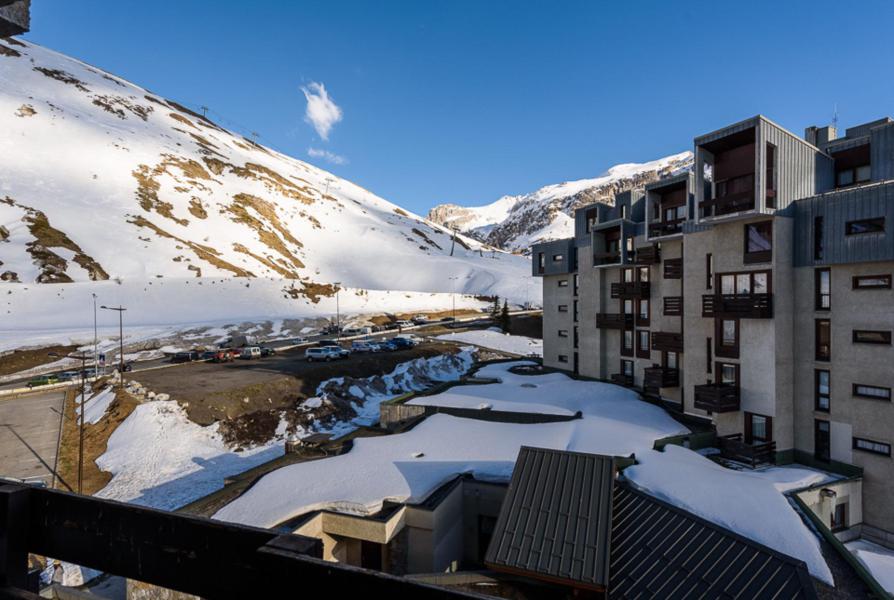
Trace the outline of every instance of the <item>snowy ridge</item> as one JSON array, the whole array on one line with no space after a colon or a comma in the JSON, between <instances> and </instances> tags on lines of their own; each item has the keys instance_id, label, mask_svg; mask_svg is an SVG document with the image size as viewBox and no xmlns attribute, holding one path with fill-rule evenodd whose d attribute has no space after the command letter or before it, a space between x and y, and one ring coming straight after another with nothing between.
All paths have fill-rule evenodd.
<instances>
[{"instance_id":1,"label":"snowy ridge","mask_svg":"<svg viewBox=\"0 0 894 600\"><path fill-rule=\"evenodd\" d=\"M461 235L454 241L452 232L407 211L346 180L262 146L222 128L189 109L103 71L34 44L13 39L0 41L0 149L4 161L0 192L0 279L11 284L117 282L142 289L153 281L184 287L192 281L193 301L211 304L213 298L202 298L195 285L204 280L265 278L283 281L297 301L310 306L335 293L334 282L359 290L405 290L411 292L462 292L525 299L518 281L529 276L529 262ZM6 286L20 295L31 293L35 285ZM17 324L24 322L7 305ZM257 295L256 303L263 306L265 298ZM150 298L146 305L161 306Z\"/></svg>"},{"instance_id":2,"label":"snowy ridge","mask_svg":"<svg viewBox=\"0 0 894 600\"><path fill-rule=\"evenodd\" d=\"M644 163L626 163L613 166L599 177L566 182L545 186L529 194L502 197L492 204L476 207L464 207L453 204L443 204L430 209L429 220L454 228L492 245L514 252L526 252L533 243L573 236L573 214L575 209L594 202L613 202L614 195L661 178L674 175L692 168L693 154L688 151Z\"/></svg>"}]
</instances>

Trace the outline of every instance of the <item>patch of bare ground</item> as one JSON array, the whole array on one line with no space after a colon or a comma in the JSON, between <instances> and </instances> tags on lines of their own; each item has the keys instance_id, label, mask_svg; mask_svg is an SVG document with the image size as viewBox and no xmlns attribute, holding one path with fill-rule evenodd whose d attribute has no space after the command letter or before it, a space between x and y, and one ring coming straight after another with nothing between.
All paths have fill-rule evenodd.
<instances>
[{"instance_id":1,"label":"patch of bare ground","mask_svg":"<svg viewBox=\"0 0 894 600\"><path fill-rule=\"evenodd\" d=\"M109 438L117 427L131 414L138 404L137 400L124 390L116 392L116 397L109 406L104 418L94 425L85 421L84 437L83 493L90 495L95 494L108 484L112 477L111 473L100 470L94 461L106 451ZM75 389L67 393L62 423L62 433L57 460L57 487L73 491L77 489L78 471L79 427L77 409L80 397Z\"/></svg>"},{"instance_id":2,"label":"patch of bare ground","mask_svg":"<svg viewBox=\"0 0 894 600\"><path fill-rule=\"evenodd\" d=\"M338 287L331 284L322 284L313 282L309 280L300 281L301 288L297 288L292 286L284 290L291 298L296 299L303 297L306 298L315 304L318 303L321 297L330 297L334 296Z\"/></svg>"},{"instance_id":3,"label":"patch of bare ground","mask_svg":"<svg viewBox=\"0 0 894 600\"><path fill-rule=\"evenodd\" d=\"M0 44L0 56L13 57L20 57L21 53L3 44Z\"/></svg>"},{"instance_id":4,"label":"patch of bare ground","mask_svg":"<svg viewBox=\"0 0 894 600\"><path fill-rule=\"evenodd\" d=\"M409 217L410 215L403 210L399 208L394 208L393 211L394 212L399 215L405 217Z\"/></svg>"},{"instance_id":5,"label":"patch of bare ground","mask_svg":"<svg viewBox=\"0 0 894 600\"><path fill-rule=\"evenodd\" d=\"M78 346L74 345L55 345L32 349L16 350L5 354L0 355L0 376L10 375L57 361L57 358L48 356L49 353L66 354L76 351Z\"/></svg>"},{"instance_id":6,"label":"patch of bare ground","mask_svg":"<svg viewBox=\"0 0 894 600\"><path fill-rule=\"evenodd\" d=\"M249 194L241 193L234 196L233 201L226 209L231 215L234 222L246 225L256 232L261 242L272 250L280 254L291 266L299 269L305 266L285 244L283 240L299 248L303 246L280 221L274 206L265 200ZM260 215L267 223L258 218L254 214ZM267 225L273 228L275 232L268 229Z\"/></svg>"},{"instance_id":7,"label":"patch of bare ground","mask_svg":"<svg viewBox=\"0 0 894 600\"><path fill-rule=\"evenodd\" d=\"M57 69L50 69L43 67L33 67L33 70L37 71L52 79L71 85L84 92L88 92L90 91L81 80L63 70Z\"/></svg>"},{"instance_id":8,"label":"patch of bare ground","mask_svg":"<svg viewBox=\"0 0 894 600\"><path fill-rule=\"evenodd\" d=\"M31 104L23 104L14 114L19 117L25 118L26 117L30 117L38 113Z\"/></svg>"},{"instance_id":9,"label":"patch of bare ground","mask_svg":"<svg viewBox=\"0 0 894 600\"><path fill-rule=\"evenodd\" d=\"M161 237L172 239L189 248L195 253L197 257L221 269L229 271L239 277L254 277L253 273L236 266L220 258L220 253L216 250L208 246L185 240L167 232L148 220L141 216L135 216L128 220L131 223L139 227L144 227L150 229Z\"/></svg>"},{"instance_id":10,"label":"patch of bare ground","mask_svg":"<svg viewBox=\"0 0 894 600\"><path fill-rule=\"evenodd\" d=\"M245 246L235 241L232 245L234 251L244 254L259 262L287 279L295 279L299 278L299 275L285 266L279 264L272 259L272 257L266 257L258 255L252 252Z\"/></svg>"},{"instance_id":11,"label":"patch of bare ground","mask_svg":"<svg viewBox=\"0 0 894 600\"><path fill-rule=\"evenodd\" d=\"M441 246L439 245L431 239L423 232L417 228L413 228L412 232L424 240L428 245L438 249L442 250Z\"/></svg>"},{"instance_id":12,"label":"patch of bare ground","mask_svg":"<svg viewBox=\"0 0 894 600\"><path fill-rule=\"evenodd\" d=\"M207 219L208 213L199 199L195 197L191 197L189 204L189 212L197 218L202 219Z\"/></svg>"},{"instance_id":13,"label":"patch of bare ground","mask_svg":"<svg viewBox=\"0 0 894 600\"><path fill-rule=\"evenodd\" d=\"M185 117L176 113L172 112L168 115L175 120L183 124L193 128L198 130L198 128L192 121Z\"/></svg>"},{"instance_id":14,"label":"patch of bare ground","mask_svg":"<svg viewBox=\"0 0 894 600\"><path fill-rule=\"evenodd\" d=\"M268 190L309 205L314 203L311 189L297 184L265 166L254 163L246 163L243 168L230 165L230 171L237 176L248 179L253 179L262 183Z\"/></svg>"},{"instance_id":15,"label":"patch of bare ground","mask_svg":"<svg viewBox=\"0 0 894 600\"><path fill-rule=\"evenodd\" d=\"M102 108L108 112L117 116L122 119L126 119L125 110L139 117L145 122L148 118L149 114L155 110L150 106L144 106L132 101L131 99L120 96L106 95L94 95L92 101L93 104Z\"/></svg>"},{"instance_id":16,"label":"patch of bare ground","mask_svg":"<svg viewBox=\"0 0 894 600\"><path fill-rule=\"evenodd\" d=\"M7 37L2 40L12 45L18 46L23 48L27 48L27 44L23 43L15 38L11 37Z\"/></svg>"},{"instance_id":17,"label":"patch of bare ground","mask_svg":"<svg viewBox=\"0 0 894 600\"><path fill-rule=\"evenodd\" d=\"M214 181L211 176L199 162L188 158L165 154L159 164L151 168L145 164L141 164L132 172L132 176L137 180L137 187L136 194L141 208L148 212L155 212L184 226L188 224L188 220L176 217L173 213L173 205L159 198L160 184L158 180L162 175L168 175L178 183L185 183L189 188L200 187L207 190L198 180Z\"/></svg>"},{"instance_id":18,"label":"patch of bare ground","mask_svg":"<svg viewBox=\"0 0 894 600\"><path fill-rule=\"evenodd\" d=\"M165 99L168 106L183 113L188 114L207 126L208 126L223 132L224 130L208 118L170 99Z\"/></svg>"}]
</instances>

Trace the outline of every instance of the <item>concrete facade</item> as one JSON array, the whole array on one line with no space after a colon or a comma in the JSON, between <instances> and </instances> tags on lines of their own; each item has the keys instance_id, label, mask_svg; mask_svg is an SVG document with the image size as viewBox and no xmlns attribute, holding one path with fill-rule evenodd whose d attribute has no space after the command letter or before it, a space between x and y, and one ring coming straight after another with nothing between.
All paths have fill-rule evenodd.
<instances>
[{"instance_id":1,"label":"concrete facade","mask_svg":"<svg viewBox=\"0 0 894 600\"><path fill-rule=\"evenodd\" d=\"M616 206L602 205L577 209L575 237L550 244L549 248L575 246L576 260L563 265L564 270L544 277L544 364L635 387L685 413L712 421L725 451L783 461L795 460L851 474L863 470L838 493L812 499L823 519L830 520L836 507L845 522L884 544L894 542L894 403L890 394L894 386L894 289L894 121L888 118L849 128L843 138L832 128L808 128L804 140L759 115L695 138L695 172L674 176L616 198ZM816 320L828 320L831 352L828 360L817 358L826 326ZM577 326L577 349L555 332ZM636 313L648 297L648 322L641 322ZM637 339L647 332L652 344L643 352ZM681 336L682 350L668 355L667 348L678 340ZM576 349L579 358L566 364L555 359L560 355L573 356ZM868 278L870 287L854 289L858 277ZM557 277L568 277L569 288L558 288ZM625 336L633 339L633 349L622 347ZM558 312L559 304L569 304L569 313ZM576 277L578 296L569 295ZM823 277L821 302L817 277Z\"/></svg>"}]
</instances>

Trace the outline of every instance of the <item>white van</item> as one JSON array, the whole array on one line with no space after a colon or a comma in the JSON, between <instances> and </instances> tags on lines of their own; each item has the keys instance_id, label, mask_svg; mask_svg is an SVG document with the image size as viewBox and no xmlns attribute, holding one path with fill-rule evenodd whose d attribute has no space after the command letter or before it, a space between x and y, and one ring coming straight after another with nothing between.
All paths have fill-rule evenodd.
<instances>
[{"instance_id":1,"label":"white van","mask_svg":"<svg viewBox=\"0 0 894 600\"><path fill-rule=\"evenodd\" d=\"M240 356L241 359L257 359L261 358L261 349L256 346L243 347Z\"/></svg>"},{"instance_id":2,"label":"white van","mask_svg":"<svg viewBox=\"0 0 894 600\"><path fill-rule=\"evenodd\" d=\"M353 336L370 335L372 332L372 328L368 326L362 327L357 327L345 329L343 332L343 335L348 336Z\"/></svg>"}]
</instances>

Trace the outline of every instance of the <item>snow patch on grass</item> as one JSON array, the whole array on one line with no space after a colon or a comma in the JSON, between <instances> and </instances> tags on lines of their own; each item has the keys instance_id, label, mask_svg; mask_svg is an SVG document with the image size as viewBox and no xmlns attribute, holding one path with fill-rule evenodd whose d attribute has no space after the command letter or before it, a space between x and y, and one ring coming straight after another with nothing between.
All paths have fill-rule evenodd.
<instances>
[{"instance_id":1,"label":"snow patch on grass","mask_svg":"<svg viewBox=\"0 0 894 600\"><path fill-rule=\"evenodd\" d=\"M465 343L522 356L543 356L543 343L541 339L532 338L524 336L512 335L503 332L495 328L484 330L477 330L440 335L435 339L451 342Z\"/></svg>"}]
</instances>

